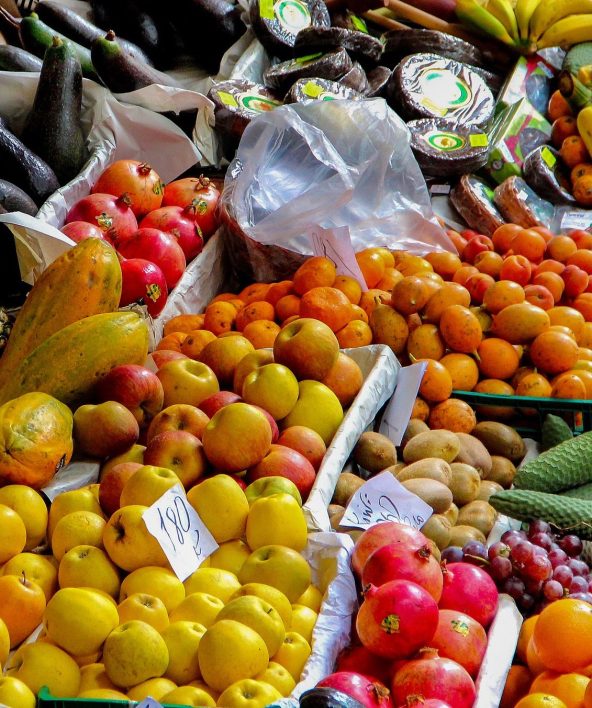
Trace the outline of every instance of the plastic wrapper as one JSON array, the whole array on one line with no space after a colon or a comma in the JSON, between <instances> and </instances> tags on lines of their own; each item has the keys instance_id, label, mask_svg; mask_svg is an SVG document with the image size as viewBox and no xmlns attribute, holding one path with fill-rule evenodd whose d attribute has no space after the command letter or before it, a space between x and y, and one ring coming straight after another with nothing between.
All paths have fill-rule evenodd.
<instances>
[{"instance_id":1,"label":"plastic wrapper","mask_svg":"<svg viewBox=\"0 0 592 708\"><path fill-rule=\"evenodd\" d=\"M232 267L241 277L267 282L289 276L312 251L307 233L309 226L328 228L348 225L354 251L373 246L410 250L415 253L445 250L454 251L454 247L433 215L425 181L409 146L410 138L407 128L381 98L364 101L328 101L284 106L254 119L246 129L233 162L229 167L221 203L221 214Z\"/></svg>"},{"instance_id":2,"label":"plastic wrapper","mask_svg":"<svg viewBox=\"0 0 592 708\"><path fill-rule=\"evenodd\" d=\"M537 148L527 155L523 165L523 175L526 182L538 195L554 204L575 205L576 201L570 192L570 182L568 173L559 157L559 152L547 144Z\"/></svg>"},{"instance_id":3,"label":"plastic wrapper","mask_svg":"<svg viewBox=\"0 0 592 708\"><path fill-rule=\"evenodd\" d=\"M285 103L300 103L312 100L335 100L339 99L358 100L362 98L361 94L351 88L340 83L318 78L301 79L296 82L285 97Z\"/></svg>"},{"instance_id":4,"label":"plastic wrapper","mask_svg":"<svg viewBox=\"0 0 592 708\"><path fill-rule=\"evenodd\" d=\"M551 92L552 81L555 73L551 66L538 55L530 57L520 57L515 65L499 95L496 107L496 111L509 107L526 97L536 110L544 115L546 111Z\"/></svg>"},{"instance_id":5,"label":"plastic wrapper","mask_svg":"<svg viewBox=\"0 0 592 708\"><path fill-rule=\"evenodd\" d=\"M367 73L368 87L366 95L368 98L383 97L386 95L386 88L392 72L390 69L384 66L379 66Z\"/></svg>"},{"instance_id":6,"label":"plastic wrapper","mask_svg":"<svg viewBox=\"0 0 592 708\"><path fill-rule=\"evenodd\" d=\"M317 77L333 80L338 80L350 71L353 67L352 61L345 49L339 49L326 53L315 53L286 61L270 66L264 74L264 82L266 86L279 92L285 94L295 81L302 78Z\"/></svg>"},{"instance_id":7,"label":"plastic wrapper","mask_svg":"<svg viewBox=\"0 0 592 708\"><path fill-rule=\"evenodd\" d=\"M554 208L551 203L538 197L521 177L510 177L497 187L494 193L494 201L507 222L518 224L524 228L530 228L536 226L542 226L549 227L554 217Z\"/></svg>"},{"instance_id":8,"label":"plastic wrapper","mask_svg":"<svg viewBox=\"0 0 592 708\"><path fill-rule=\"evenodd\" d=\"M494 203L494 192L484 180L474 175L463 175L458 183L450 193L450 200L457 211L470 227L480 233L490 236L497 228L505 223L504 218Z\"/></svg>"},{"instance_id":9,"label":"plastic wrapper","mask_svg":"<svg viewBox=\"0 0 592 708\"><path fill-rule=\"evenodd\" d=\"M369 86L367 76L362 66L357 62L355 62L350 70L343 76L339 80L342 84L362 94L366 94L369 89Z\"/></svg>"},{"instance_id":10,"label":"plastic wrapper","mask_svg":"<svg viewBox=\"0 0 592 708\"><path fill-rule=\"evenodd\" d=\"M296 56L331 49L345 48L350 56L365 65L375 65L380 59L383 48L382 42L377 38L365 32L335 27L309 27L300 31L297 36L294 49Z\"/></svg>"},{"instance_id":11,"label":"plastic wrapper","mask_svg":"<svg viewBox=\"0 0 592 708\"><path fill-rule=\"evenodd\" d=\"M461 39L443 32L425 29L403 29L390 31L384 34L384 48L381 62L385 65L394 68L403 58L418 52L424 52L434 54L463 63L479 66L487 66L486 59L477 47Z\"/></svg>"}]
</instances>

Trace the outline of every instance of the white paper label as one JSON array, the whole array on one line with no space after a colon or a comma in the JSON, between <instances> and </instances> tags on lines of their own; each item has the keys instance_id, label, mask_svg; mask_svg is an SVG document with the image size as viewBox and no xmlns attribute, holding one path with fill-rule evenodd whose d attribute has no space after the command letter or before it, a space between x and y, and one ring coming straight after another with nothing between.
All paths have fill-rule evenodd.
<instances>
[{"instance_id":1,"label":"white paper label","mask_svg":"<svg viewBox=\"0 0 592 708\"><path fill-rule=\"evenodd\" d=\"M438 194L447 195L451 192L451 188L449 184L434 184L430 186L430 194Z\"/></svg>"},{"instance_id":2,"label":"white paper label","mask_svg":"<svg viewBox=\"0 0 592 708\"><path fill-rule=\"evenodd\" d=\"M150 697L148 697L136 704L136 708L162 708L162 704Z\"/></svg>"},{"instance_id":3,"label":"white paper label","mask_svg":"<svg viewBox=\"0 0 592 708\"><path fill-rule=\"evenodd\" d=\"M337 274L352 277L360 283L363 291L367 291L367 286L363 275L357 262L351 241L349 227L345 226L332 229L326 229L315 226L308 229L308 235L312 244L313 255L328 257L335 265Z\"/></svg>"},{"instance_id":4,"label":"white paper label","mask_svg":"<svg viewBox=\"0 0 592 708\"><path fill-rule=\"evenodd\" d=\"M588 229L592 224L592 211L569 211L562 215L560 228L583 229Z\"/></svg>"},{"instance_id":5,"label":"white paper label","mask_svg":"<svg viewBox=\"0 0 592 708\"><path fill-rule=\"evenodd\" d=\"M149 531L158 541L168 559L175 574L183 581L199 568L203 561L213 553L219 546L197 513L188 502L182 486L177 484L160 497L143 515L143 519Z\"/></svg>"},{"instance_id":6,"label":"white paper label","mask_svg":"<svg viewBox=\"0 0 592 708\"><path fill-rule=\"evenodd\" d=\"M387 471L372 478L363 485L356 491L346 509L345 513L340 522L341 526L352 527L366 529L378 523L389 521L399 522L420 529L431 516L433 512L432 508L416 495L410 492Z\"/></svg>"},{"instance_id":7,"label":"white paper label","mask_svg":"<svg viewBox=\"0 0 592 708\"><path fill-rule=\"evenodd\" d=\"M414 403L424 374L427 367L427 362L421 362L401 368L398 372L395 391L383 415L380 425L379 432L388 437L396 446L400 444L410 419Z\"/></svg>"}]
</instances>

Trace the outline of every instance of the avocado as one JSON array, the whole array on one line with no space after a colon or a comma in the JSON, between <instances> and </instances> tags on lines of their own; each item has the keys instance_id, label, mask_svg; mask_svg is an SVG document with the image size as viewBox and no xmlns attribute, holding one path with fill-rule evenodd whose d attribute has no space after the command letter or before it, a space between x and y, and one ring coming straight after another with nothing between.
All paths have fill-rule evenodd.
<instances>
[{"instance_id":1,"label":"avocado","mask_svg":"<svg viewBox=\"0 0 592 708\"><path fill-rule=\"evenodd\" d=\"M28 117L22 136L24 142L51 166L61 183L65 184L77 175L88 158L88 154L81 126L82 84L82 72L80 64L69 41L65 41L56 36L51 47L46 51L32 110Z\"/></svg>"},{"instance_id":2,"label":"avocado","mask_svg":"<svg viewBox=\"0 0 592 708\"><path fill-rule=\"evenodd\" d=\"M19 211L34 216L38 210L36 205L32 199L20 188L8 181L0 179L0 206L8 212Z\"/></svg>"},{"instance_id":3,"label":"avocado","mask_svg":"<svg viewBox=\"0 0 592 708\"><path fill-rule=\"evenodd\" d=\"M40 59L27 51L18 47L7 45L0 45L0 71L11 71L38 72L41 70L42 62Z\"/></svg>"}]
</instances>

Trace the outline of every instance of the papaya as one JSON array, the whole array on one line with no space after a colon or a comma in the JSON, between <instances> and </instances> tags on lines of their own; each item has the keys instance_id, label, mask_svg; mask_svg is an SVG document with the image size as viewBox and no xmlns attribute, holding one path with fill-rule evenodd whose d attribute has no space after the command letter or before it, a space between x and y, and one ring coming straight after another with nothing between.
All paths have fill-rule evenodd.
<instances>
[{"instance_id":1,"label":"papaya","mask_svg":"<svg viewBox=\"0 0 592 708\"><path fill-rule=\"evenodd\" d=\"M46 485L58 470L70 461L73 450L72 430L73 426L73 417L69 408L51 396L40 392L34 392L23 395L0 406L0 486L7 484L22 484L38 489Z\"/></svg>"},{"instance_id":2,"label":"papaya","mask_svg":"<svg viewBox=\"0 0 592 708\"><path fill-rule=\"evenodd\" d=\"M8 343L0 361L0 390L12 379L22 361L45 340L63 328L88 316L115 311L118 307L121 293L121 270L115 250L105 241L98 239L86 239L57 258L40 276L31 290L16 318Z\"/></svg>"},{"instance_id":3,"label":"papaya","mask_svg":"<svg viewBox=\"0 0 592 708\"><path fill-rule=\"evenodd\" d=\"M116 366L126 364L144 364L148 353L149 333L145 322L136 312L104 313L90 316L64 327L47 339L25 358L12 377L0 391L0 404L29 392L39 391L49 394L70 407L89 400L92 389L98 380Z\"/></svg>"}]
</instances>

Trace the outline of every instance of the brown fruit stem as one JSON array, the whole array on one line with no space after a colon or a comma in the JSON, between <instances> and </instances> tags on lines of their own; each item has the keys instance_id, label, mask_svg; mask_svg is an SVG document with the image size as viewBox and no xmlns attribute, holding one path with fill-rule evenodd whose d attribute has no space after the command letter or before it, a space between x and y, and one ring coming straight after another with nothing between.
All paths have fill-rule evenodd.
<instances>
[{"instance_id":1,"label":"brown fruit stem","mask_svg":"<svg viewBox=\"0 0 592 708\"><path fill-rule=\"evenodd\" d=\"M138 168L139 173L144 176L149 174L152 168L151 167L148 163L141 163Z\"/></svg>"}]
</instances>

